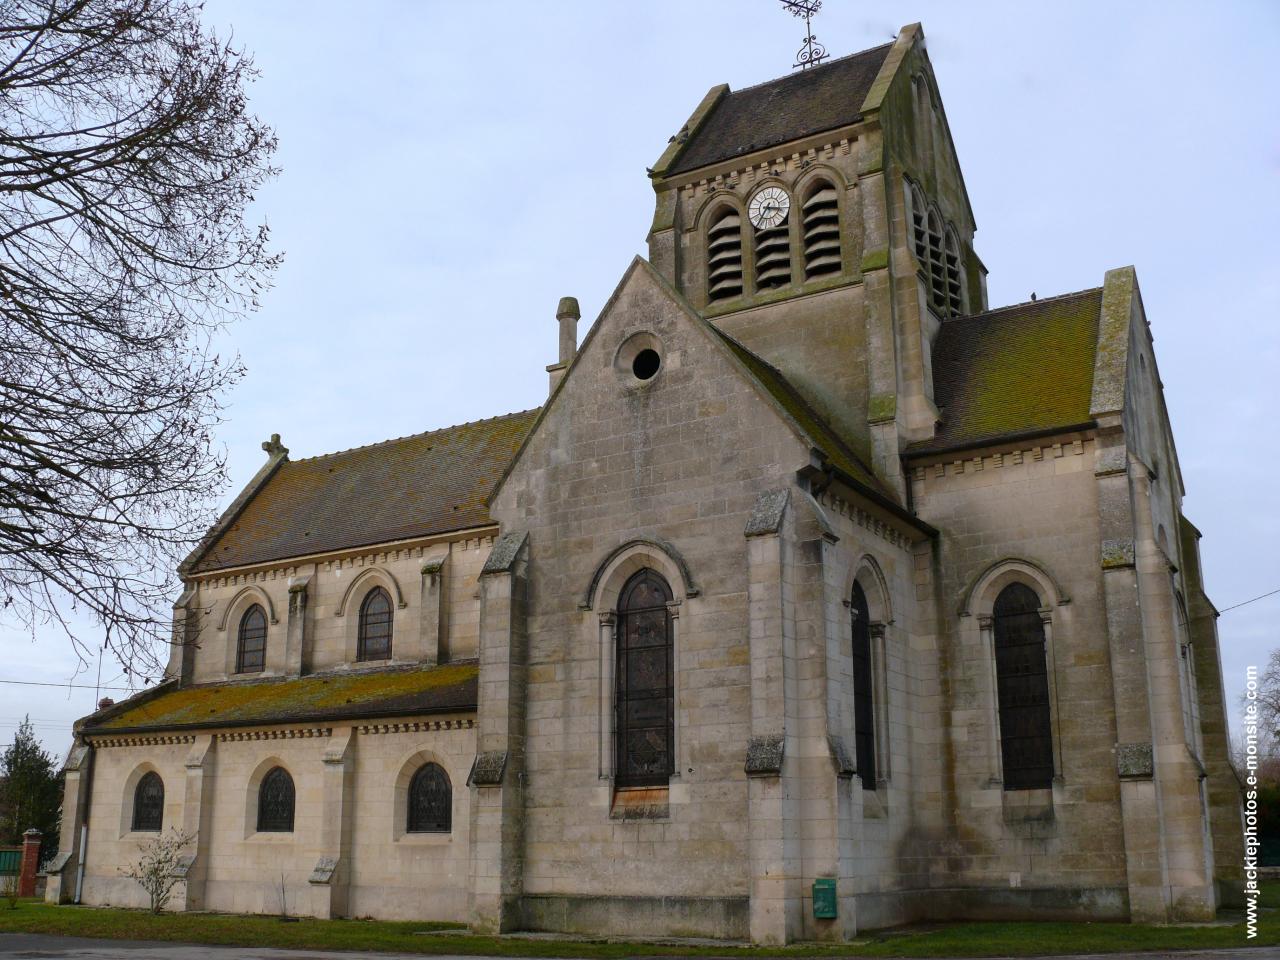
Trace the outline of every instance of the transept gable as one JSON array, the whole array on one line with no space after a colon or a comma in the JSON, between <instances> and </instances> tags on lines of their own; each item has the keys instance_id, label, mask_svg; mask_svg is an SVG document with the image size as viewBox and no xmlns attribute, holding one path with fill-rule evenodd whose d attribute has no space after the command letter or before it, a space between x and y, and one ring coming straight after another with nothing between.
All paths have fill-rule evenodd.
<instances>
[{"instance_id":1,"label":"transept gable","mask_svg":"<svg viewBox=\"0 0 1280 960\"><path fill-rule=\"evenodd\" d=\"M834 428L821 418L779 371L701 317L673 287L644 259L637 256L632 262L503 475L497 480L490 502L497 504L509 479L521 469L521 460L547 430L564 431L565 425L548 426L572 392L599 390L601 404L612 394L624 397L623 403L635 412L647 405L646 395L650 395L650 378L656 385L665 370L678 371L699 364L720 364L749 389L782 428L811 453L796 469L810 462L829 464L875 499L892 501L892 496ZM659 366L649 379L632 369L647 350L658 355ZM687 401L681 397L669 400L677 406ZM707 405L707 415L715 416L713 405ZM668 333L677 338L667 345Z\"/></svg>"}]
</instances>

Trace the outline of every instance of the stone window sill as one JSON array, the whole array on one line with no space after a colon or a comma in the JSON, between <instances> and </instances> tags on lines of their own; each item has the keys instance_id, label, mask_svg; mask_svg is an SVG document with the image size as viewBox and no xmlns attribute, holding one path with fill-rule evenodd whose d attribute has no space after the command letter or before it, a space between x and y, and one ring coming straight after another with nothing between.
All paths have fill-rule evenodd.
<instances>
[{"instance_id":1,"label":"stone window sill","mask_svg":"<svg viewBox=\"0 0 1280 960\"><path fill-rule=\"evenodd\" d=\"M620 787L615 792L610 811L610 819L615 820L650 821L670 819L670 787Z\"/></svg>"}]
</instances>

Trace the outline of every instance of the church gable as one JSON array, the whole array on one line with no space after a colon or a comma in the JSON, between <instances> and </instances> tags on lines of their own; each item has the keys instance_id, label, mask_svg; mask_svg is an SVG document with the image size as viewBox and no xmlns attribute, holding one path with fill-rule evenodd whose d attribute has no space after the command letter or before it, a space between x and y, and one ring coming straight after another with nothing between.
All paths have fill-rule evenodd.
<instances>
[{"instance_id":1,"label":"church gable","mask_svg":"<svg viewBox=\"0 0 1280 960\"><path fill-rule=\"evenodd\" d=\"M788 476L814 460L832 465L875 498L889 494L849 445L814 411L781 373L697 315L648 263L637 257L612 296L495 492L492 512L505 524L521 525L522 518L509 512L513 504L524 506L548 494L557 484L602 478L602 490L657 496L696 469L684 462L697 459L708 480L742 478L748 459ZM713 464L705 459L710 451L718 452Z\"/></svg>"}]
</instances>

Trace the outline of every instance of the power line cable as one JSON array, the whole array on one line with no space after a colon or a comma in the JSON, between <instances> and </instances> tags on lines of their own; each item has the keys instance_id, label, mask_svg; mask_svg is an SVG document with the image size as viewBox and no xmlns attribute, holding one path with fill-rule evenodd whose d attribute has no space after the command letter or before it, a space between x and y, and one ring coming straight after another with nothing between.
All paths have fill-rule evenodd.
<instances>
[{"instance_id":1,"label":"power line cable","mask_svg":"<svg viewBox=\"0 0 1280 960\"><path fill-rule=\"evenodd\" d=\"M1268 592L1248 600L1218 610L1219 614L1241 607L1280 593L1280 588L1276 588Z\"/></svg>"}]
</instances>

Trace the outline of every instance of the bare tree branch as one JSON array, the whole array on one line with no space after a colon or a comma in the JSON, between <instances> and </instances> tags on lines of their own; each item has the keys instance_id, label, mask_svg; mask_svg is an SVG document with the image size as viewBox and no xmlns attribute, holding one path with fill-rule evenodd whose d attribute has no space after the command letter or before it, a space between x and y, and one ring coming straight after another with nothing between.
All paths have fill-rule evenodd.
<instances>
[{"instance_id":1,"label":"bare tree branch","mask_svg":"<svg viewBox=\"0 0 1280 960\"><path fill-rule=\"evenodd\" d=\"M136 676L156 672L169 631L168 606L177 586L174 569L214 518L213 502L225 484L225 464L213 440L224 394L242 373L238 360L216 355L211 339L226 323L255 309L280 259L269 251L267 229L247 221L248 206L273 169L274 133L249 112L245 91L255 74L250 58L201 27L198 5L184 0L9 0L0 7L0 616L33 632L44 623L61 626L82 659L102 643ZM87 613L105 635L91 640L76 633L72 617Z\"/></svg>"}]
</instances>

